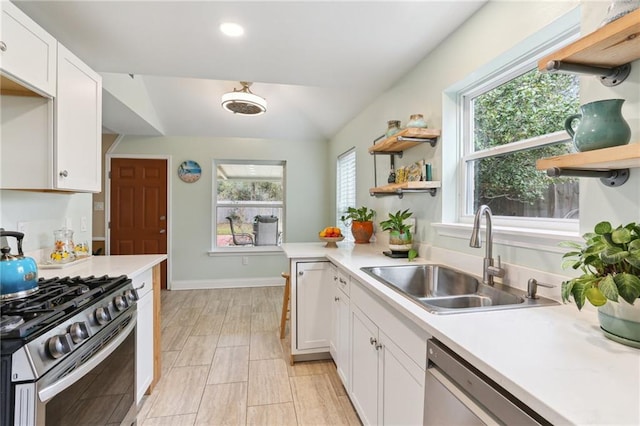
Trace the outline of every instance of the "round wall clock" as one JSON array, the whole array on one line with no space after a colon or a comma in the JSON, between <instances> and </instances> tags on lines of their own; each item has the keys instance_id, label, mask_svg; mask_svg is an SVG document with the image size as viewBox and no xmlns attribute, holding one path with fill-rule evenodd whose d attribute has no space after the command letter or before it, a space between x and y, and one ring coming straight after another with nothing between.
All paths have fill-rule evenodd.
<instances>
[{"instance_id":1,"label":"round wall clock","mask_svg":"<svg viewBox=\"0 0 640 426\"><path fill-rule=\"evenodd\" d=\"M192 160L189 160L182 162L178 168L178 175L181 180L185 182L190 183L196 182L200 178L201 174L201 169L200 165L196 162Z\"/></svg>"}]
</instances>

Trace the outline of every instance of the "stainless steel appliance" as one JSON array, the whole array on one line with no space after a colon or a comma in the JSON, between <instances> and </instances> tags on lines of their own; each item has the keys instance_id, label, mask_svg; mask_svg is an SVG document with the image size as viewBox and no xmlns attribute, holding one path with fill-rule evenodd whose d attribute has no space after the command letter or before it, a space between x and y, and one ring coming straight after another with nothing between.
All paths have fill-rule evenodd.
<instances>
[{"instance_id":1,"label":"stainless steel appliance","mask_svg":"<svg viewBox=\"0 0 640 426\"><path fill-rule=\"evenodd\" d=\"M18 425L22 426L100 424L135 425L135 338L137 293L128 277L86 277L40 279L38 292L17 300L5 301L0 304L0 355L1 361L0 426Z\"/></svg>"},{"instance_id":2,"label":"stainless steel appliance","mask_svg":"<svg viewBox=\"0 0 640 426\"><path fill-rule=\"evenodd\" d=\"M497 424L512 425L547 425L551 424L499 385L471 365L439 341L431 339L427 341L427 365L425 387L424 424L429 426L440 425L493 425Z\"/></svg>"}]
</instances>

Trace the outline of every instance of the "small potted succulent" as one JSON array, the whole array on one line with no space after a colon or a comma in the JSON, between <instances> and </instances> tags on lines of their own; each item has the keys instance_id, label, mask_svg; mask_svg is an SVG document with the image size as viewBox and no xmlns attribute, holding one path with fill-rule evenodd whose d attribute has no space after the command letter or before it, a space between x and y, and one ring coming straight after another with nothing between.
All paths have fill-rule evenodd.
<instances>
[{"instance_id":1,"label":"small potted succulent","mask_svg":"<svg viewBox=\"0 0 640 426\"><path fill-rule=\"evenodd\" d=\"M350 221L351 225L351 231L356 244L364 244L369 243L370 239L373 234L373 223L372 219L375 214L375 211L365 206L359 207L361 208L348 207L346 215L341 216L341 221L347 225Z\"/></svg>"},{"instance_id":2,"label":"small potted succulent","mask_svg":"<svg viewBox=\"0 0 640 426\"><path fill-rule=\"evenodd\" d=\"M389 213L389 219L380 222L381 229L390 231L389 238L389 246L392 251L408 251L412 249L412 244L413 240L411 232L411 225L404 222L412 216L412 212L407 209L403 211L398 210L395 214Z\"/></svg>"},{"instance_id":3,"label":"small potted succulent","mask_svg":"<svg viewBox=\"0 0 640 426\"><path fill-rule=\"evenodd\" d=\"M578 308L582 309L586 301L597 307L601 327L608 338L633 346L640 347L640 302L634 304L640 296L640 224L633 223L615 228L608 222L600 222L595 226L594 231L583 235L585 243L565 242L560 245L573 250L563 256L563 268L581 269L582 275L562 283L562 298L565 302L573 298Z\"/></svg>"}]
</instances>

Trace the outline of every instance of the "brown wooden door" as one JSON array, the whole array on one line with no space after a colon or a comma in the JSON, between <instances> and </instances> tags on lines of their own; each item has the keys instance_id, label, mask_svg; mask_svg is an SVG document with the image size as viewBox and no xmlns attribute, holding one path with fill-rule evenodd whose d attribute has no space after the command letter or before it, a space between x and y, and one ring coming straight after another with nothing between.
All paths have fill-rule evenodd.
<instances>
[{"instance_id":1,"label":"brown wooden door","mask_svg":"<svg viewBox=\"0 0 640 426\"><path fill-rule=\"evenodd\" d=\"M110 233L110 254L115 255L150 254L167 254L167 161L160 159L138 159L112 158L111 164ZM166 290L166 278L167 274L166 261L161 263L162 288Z\"/></svg>"}]
</instances>

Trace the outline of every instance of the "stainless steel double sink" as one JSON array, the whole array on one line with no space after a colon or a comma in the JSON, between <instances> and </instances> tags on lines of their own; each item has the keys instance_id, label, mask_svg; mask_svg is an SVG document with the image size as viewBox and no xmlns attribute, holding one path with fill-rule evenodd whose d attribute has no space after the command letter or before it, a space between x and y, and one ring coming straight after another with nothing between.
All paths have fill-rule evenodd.
<instances>
[{"instance_id":1,"label":"stainless steel double sink","mask_svg":"<svg viewBox=\"0 0 640 426\"><path fill-rule=\"evenodd\" d=\"M555 305L560 304L553 300L542 297L535 298L526 298L524 292L505 285L497 284L490 286L482 283L480 279L470 274L440 265L397 265L397 266L363 267L361 270L424 308L430 313L439 314L445 314L475 312Z\"/></svg>"}]
</instances>

